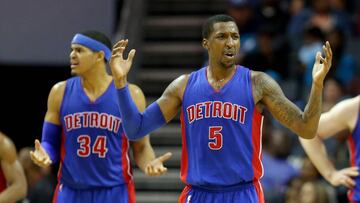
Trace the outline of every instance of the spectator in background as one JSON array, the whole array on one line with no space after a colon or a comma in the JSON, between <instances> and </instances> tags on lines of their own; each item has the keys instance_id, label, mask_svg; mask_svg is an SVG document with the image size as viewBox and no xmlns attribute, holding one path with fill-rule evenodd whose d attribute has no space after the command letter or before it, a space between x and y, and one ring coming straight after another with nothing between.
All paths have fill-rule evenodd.
<instances>
[{"instance_id":1,"label":"spectator in background","mask_svg":"<svg viewBox=\"0 0 360 203\"><path fill-rule=\"evenodd\" d=\"M336 78L343 84L347 87L354 77L358 71L355 60L352 55L346 52L346 46L347 44L346 37L343 30L338 27L336 27L330 31L327 36L327 40L331 43L334 56L333 61L333 68L334 69L330 70L329 75L334 77Z\"/></svg>"},{"instance_id":2,"label":"spectator in background","mask_svg":"<svg viewBox=\"0 0 360 203\"><path fill-rule=\"evenodd\" d=\"M4 134L0 132L0 166L1 164L0 173L0 203L12 203L22 199L26 196L27 189L27 185L26 180L23 169L20 164L18 160L17 153L14 145L12 141Z\"/></svg>"},{"instance_id":3,"label":"spectator in background","mask_svg":"<svg viewBox=\"0 0 360 203\"><path fill-rule=\"evenodd\" d=\"M325 112L329 110L344 97L343 84L338 80L334 78L330 77L326 79L324 83L324 90L323 99L322 112Z\"/></svg>"},{"instance_id":4,"label":"spectator in background","mask_svg":"<svg viewBox=\"0 0 360 203\"><path fill-rule=\"evenodd\" d=\"M297 15L293 16L289 23L288 30L289 37L292 45L295 50L298 50L302 43L302 36L298 34L303 32L306 27L318 27L322 32L327 33L336 27L340 27L345 34L349 36L351 32L351 28L350 23L348 16L341 12L335 11L337 10L332 10L331 6L327 0L313 0L310 7L303 10Z\"/></svg>"},{"instance_id":5,"label":"spectator in background","mask_svg":"<svg viewBox=\"0 0 360 203\"><path fill-rule=\"evenodd\" d=\"M337 203L334 190L321 181L321 178L319 173L315 167L307 157L304 157L300 173L300 175L292 179L289 183L287 189L285 193L285 203Z\"/></svg>"},{"instance_id":6,"label":"spectator in background","mask_svg":"<svg viewBox=\"0 0 360 203\"><path fill-rule=\"evenodd\" d=\"M51 173L51 168L42 168L33 163L30 157L30 152L34 149L29 147L24 147L19 152L19 160L22 165L24 169L28 185L28 193L26 197L21 203L48 203L52 202L53 191L55 190L56 183L56 179Z\"/></svg>"},{"instance_id":7,"label":"spectator in background","mask_svg":"<svg viewBox=\"0 0 360 203\"><path fill-rule=\"evenodd\" d=\"M309 181L314 181L319 179L320 178L320 174L319 173L315 167L312 163L309 158L305 157L304 156L303 161L300 171L300 178L304 181L302 182Z\"/></svg>"},{"instance_id":8,"label":"spectator in background","mask_svg":"<svg viewBox=\"0 0 360 203\"><path fill-rule=\"evenodd\" d=\"M282 0L262 0L258 7L257 8L256 13L256 17L258 24L259 22L259 27L266 26L272 26L275 31L277 31L277 34L281 34L285 33L287 25L288 25L289 18L289 14L286 7L284 5Z\"/></svg>"},{"instance_id":9,"label":"spectator in background","mask_svg":"<svg viewBox=\"0 0 360 203\"><path fill-rule=\"evenodd\" d=\"M298 177L293 179L292 179L290 183L288 185L287 189L285 193L285 203L302 203L299 200L299 192L301 188L303 182L300 177Z\"/></svg>"},{"instance_id":10,"label":"spectator in background","mask_svg":"<svg viewBox=\"0 0 360 203\"><path fill-rule=\"evenodd\" d=\"M353 79L349 84L348 89L349 94L352 96L360 95L360 75L359 73L355 75Z\"/></svg>"},{"instance_id":11,"label":"spectator in background","mask_svg":"<svg viewBox=\"0 0 360 203\"><path fill-rule=\"evenodd\" d=\"M308 181L303 183L300 189L299 200L300 203L330 203L330 198L326 188L323 184L318 181Z\"/></svg>"},{"instance_id":12,"label":"spectator in background","mask_svg":"<svg viewBox=\"0 0 360 203\"><path fill-rule=\"evenodd\" d=\"M240 64L241 64L247 67L251 67L253 70L265 72L271 76L276 80L280 82L289 75L288 56L288 51L283 47L276 47L275 40L276 35L276 31L271 26L265 26L260 28L257 34L257 46L255 50L244 57Z\"/></svg>"},{"instance_id":13,"label":"spectator in background","mask_svg":"<svg viewBox=\"0 0 360 203\"><path fill-rule=\"evenodd\" d=\"M305 3L304 0L291 0L290 2L289 9L289 13L291 16L295 16L299 15L304 8L305 7Z\"/></svg>"},{"instance_id":14,"label":"spectator in background","mask_svg":"<svg viewBox=\"0 0 360 203\"><path fill-rule=\"evenodd\" d=\"M267 139L267 142L264 142L263 161L263 165L266 170L262 179L262 183L265 196L266 203L276 203L283 202L286 188L290 181L295 177L299 175L299 171L290 164L287 159L291 151L292 145L291 137L287 134L285 130L278 128L272 130Z\"/></svg>"},{"instance_id":15,"label":"spectator in background","mask_svg":"<svg viewBox=\"0 0 360 203\"><path fill-rule=\"evenodd\" d=\"M301 93L302 93L307 91L310 87L312 83L312 68L314 60L313 55L317 52L322 50L322 44L325 37L324 36L323 32L317 27L312 26L307 28L306 28L304 32L304 42L300 48L299 52L298 53L298 60L300 64L300 68L298 77L299 81L299 87L306 88L301 91Z\"/></svg>"}]
</instances>

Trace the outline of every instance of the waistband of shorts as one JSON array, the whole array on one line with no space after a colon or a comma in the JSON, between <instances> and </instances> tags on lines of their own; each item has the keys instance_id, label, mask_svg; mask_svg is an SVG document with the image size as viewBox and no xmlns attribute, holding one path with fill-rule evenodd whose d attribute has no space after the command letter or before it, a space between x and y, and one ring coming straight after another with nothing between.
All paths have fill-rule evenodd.
<instances>
[{"instance_id":1,"label":"waistband of shorts","mask_svg":"<svg viewBox=\"0 0 360 203\"><path fill-rule=\"evenodd\" d=\"M193 185L189 185L192 189L197 190L208 192L221 192L232 191L236 191L246 189L254 186L254 185L256 181L250 181L248 182L244 182L237 184L226 186L203 186Z\"/></svg>"},{"instance_id":2,"label":"waistband of shorts","mask_svg":"<svg viewBox=\"0 0 360 203\"><path fill-rule=\"evenodd\" d=\"M95 186L87 185L82 185L76 184L78 185L69 184L63 181L61 181L57 184L64 186L73 190L94 190L111 189L117 187L126 187L130 184L133 184L133 182L131 181L127 183L122 183L114 185Z\"/></svg>"}]
</instances>

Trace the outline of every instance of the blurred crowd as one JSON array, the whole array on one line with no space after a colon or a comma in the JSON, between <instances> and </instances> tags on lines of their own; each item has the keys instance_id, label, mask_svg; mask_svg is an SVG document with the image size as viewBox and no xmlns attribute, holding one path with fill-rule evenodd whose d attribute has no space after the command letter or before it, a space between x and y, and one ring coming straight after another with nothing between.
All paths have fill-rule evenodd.
<instances>
[{"instance_id":1,"label":"blurred crowd","mask_svg":"<svg viewBox=\"0 0 360 203\"><path fill-rule=\"evenodd\" d=\"M229 0L229 5L227 13L235 19L239 28L241 45L241 53L238 59L238 63L253 70L264 71L273 77L282 87L287 97L296 103L300 108L304 108L312 81L312 67L315 60L316 51L322 51L322 46L325 41L330 41L333 53L333 60L331 69L324 84L323 107L323 112L327 111L342 99L360 94L359 48L360 44L360 4L354 0L314 0L310 1L302 0ZM326 183L306 156L296 136L283 128L265 111L263 135L263 165L265 172L262 181L267 203L342 203L348 202L346 197L347 189L342 187L335 188ZM337 168L342 168L349 165L348 160L347 139L348 131L326 140L327 149Z\"/></svg>"}]
</instances>

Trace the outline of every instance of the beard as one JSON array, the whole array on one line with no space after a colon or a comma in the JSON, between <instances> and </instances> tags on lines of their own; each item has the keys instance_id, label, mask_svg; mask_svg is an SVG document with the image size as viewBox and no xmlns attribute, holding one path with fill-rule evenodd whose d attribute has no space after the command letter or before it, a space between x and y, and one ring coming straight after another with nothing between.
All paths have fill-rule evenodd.
<instances>
[{"instance_id":1,"label":"beard","mask_svg":"<svg viewBox=\"0 0 360 203\"><path fill-rule=\"evenodd\" d=\"M221 67L226 68L224 69L229 69L234 67L235 63L235 60L229 61L223 61L223 59L220 63Z\"/></svg>"}]
</instances>

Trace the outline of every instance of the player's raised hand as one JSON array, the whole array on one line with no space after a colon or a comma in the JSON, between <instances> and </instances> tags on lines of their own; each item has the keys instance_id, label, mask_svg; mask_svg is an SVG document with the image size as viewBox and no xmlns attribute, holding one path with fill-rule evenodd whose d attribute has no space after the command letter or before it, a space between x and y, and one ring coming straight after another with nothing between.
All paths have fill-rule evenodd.
<instances>
[{"instance_id":1,"label":"player's raised hand","mask_svg":"<svg viewBox=\"0 0 360 203\"><path fill-rule=\"evenodd\" d=\"M359 174L358 167L349 167L341 170L335 171L331 174L330 175L328 180L333 186L337 186L341 185L351 188L355 186L355 182L353 179L353 177L359 176Z\"/></svg>"},{"instance_id":2,"label":"player's raised hand","mask_svg":"<svg viewBox=\"0 0 360 203\"><path fill-rule=\"evenodd\" d=\"M35 142L35 149L34 151L30 151L30 156L33 162L37 165L44 168L48 167L52 162L49 156L42 146L41 145L39 141L39 140L36 139Z\"/></svg>"},{"instance_id":3,"label":"player's raised hand","mask_svg":"<svg viewBox=\"0 0 360 203\"><path fill-rule=\"evenodd\" d=\"M112 54L109 64L115 81L115 85L119 88L124 87L126 84L126 77L131 67L132 63L135 53L135 49L133 49L129 52L128 57L127 59L124 59L124 50L125 50L128 43L128 42L127 38L126 40L121 40L116 43L113 47Z\"/></svg>"},{"instance_id":4,"label":"player's raised hand","mask_svg":"<svg viewBox=\"0 0 360 203\"><path fill-rule=\"evenodd\" d=\"M167 172L167 168L163 166L163 163L167 160L171 158L172 154L172 153L169 152L153 160L148 164L146 165L145 170L145 174L149 176L158 176L163 174Z\"/></svg>"},{"instance_id":5,"label":"player's raised hand","mask_svg":"<svg viewBox=\"0 0 360 203\"><path fill-rule=\"evenodd\" d=\"M328 72L332 64L332 51L330 45L330 44L327 40L324 46L323 44L323 51L325 55L325 58L323 58L320 52L317 52L316 57L315 63L314 64L312 73L313 79L313 83L316 85L322 86L326 75Z\"/></svg>"}]
</instances>

